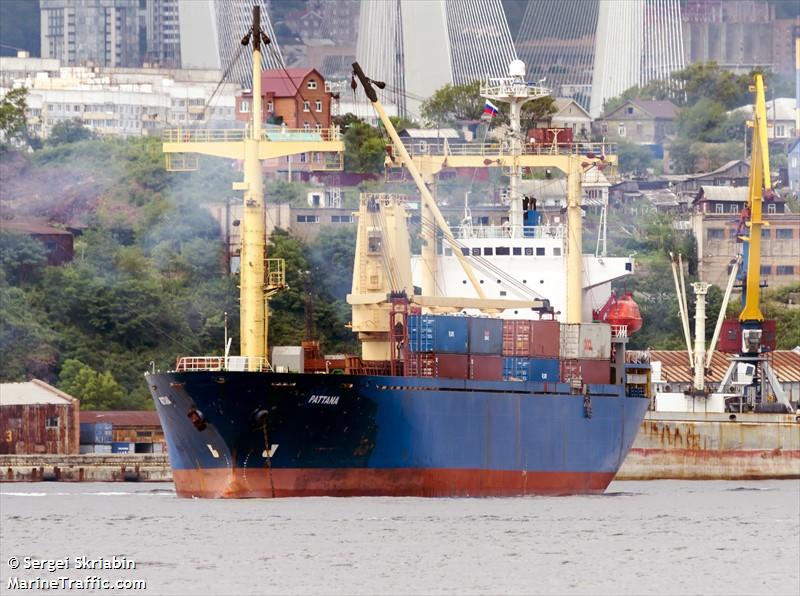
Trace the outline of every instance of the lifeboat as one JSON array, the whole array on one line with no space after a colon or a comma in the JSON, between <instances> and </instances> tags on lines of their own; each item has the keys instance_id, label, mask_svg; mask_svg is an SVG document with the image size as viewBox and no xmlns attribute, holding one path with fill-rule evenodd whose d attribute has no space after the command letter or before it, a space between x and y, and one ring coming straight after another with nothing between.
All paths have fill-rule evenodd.
<instances>
[{"instance_id":1,"label":"lifeboat","mask_svg":"<svg viewBox=\"0 0 800 596\"><path fill-rule=\"evenodd\" d=\"M602 321L612 325L623 325L627 326L627 332L629 335L636 332L642 328L642 319L638 305L633 298L631 292L626 292L621 296L617 297L615 293L612 294L606 304L600 310L595 312L595 320Z\"/></svg>"}]
</instances>

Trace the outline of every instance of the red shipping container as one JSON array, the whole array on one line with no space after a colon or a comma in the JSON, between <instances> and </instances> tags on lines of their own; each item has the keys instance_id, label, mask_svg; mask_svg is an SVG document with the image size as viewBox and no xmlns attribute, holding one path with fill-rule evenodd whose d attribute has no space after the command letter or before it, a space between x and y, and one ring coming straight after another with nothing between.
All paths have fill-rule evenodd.
<instances>
[{"instance_id":1,"label":"red shipping container","mask_svg":"<svg viewBox=\"0 0 800 596\"><path fill-rule=\"evenodd\" d=\"M486 355L471 355L469 365L469 378L476 380L502 380L503 366L503 358L500 356Z\"/></svg>"},{"instance_id":2,"label":"red shipping container","mask_svg":"<svg viewBox=\"0 0 800 596\"><path fill-rule=\"evenodd\" d=\"M560 324L558 321L546 320L531 321L531 330L530 351L528 355L532 357L558 358L560 350Z\"/></svg>"},{"instance_id":3,"label":"red shipping container","mask_svg":"<svg viewBox=\"0 0 800 596\"><path fill-rule=\"evenodd\" d=\"M436 368L436 358L434 354L430 353L415 353L410 355L409 370L408 376L425 377L434 377Z\"/></svg>"},{"instance_id":4,"label":"red shipping container","mask_svg":"<svg viewBox=\"0 0 800 596\"><path fill-rule=\"evenodd\" d=\"M526 357L530 356L531 325L532 321L507 319L503 321L503 345L502 354L505 356L511 356Z\"/></svg>"},{"instance_id":5,"label":"red shipping container","mask_svg":"<svg viewBox=\"0 0 800 596\"><path fill-rule=\"evenodd\" d=\"M436 355L436 377L442 378L463 379L468 379L469 356L465 354L452 354L442 353Z\"/></svg>"},{"instance_id":6,"label":"red shipping container","mask_svg":"<svg viewBox=\"0 0 800 596\"><path fill-rule=\"evenodd\" d=\"M561 360L561 378L562 382L569 382L574 378L580 378L584 384L611 384L611 364L609 360L589 359L583 359L579 360Z\"/></svg>"}]
</instances>

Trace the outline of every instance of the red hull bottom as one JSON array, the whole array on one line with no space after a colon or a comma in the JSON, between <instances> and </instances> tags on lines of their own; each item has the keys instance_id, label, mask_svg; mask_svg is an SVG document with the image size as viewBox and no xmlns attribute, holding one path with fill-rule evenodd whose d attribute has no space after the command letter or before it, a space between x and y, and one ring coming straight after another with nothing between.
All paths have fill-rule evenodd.
<instances>
[{"instance_id":1,"label":"red hull bottom","mask_svg":"<svg viewBox=\"0 0 800 596\"><path fill-rule=\"evenodd\" d=\"M172 470L177 493L180 497L231 498L308 497L313 496L474 497L540 495L592 494L602 493L614 477L614 473L493 471L469 469L346 469L274 469L271 474L264 468L216 468L212 469Z\"/></svg>"}]
</instances>

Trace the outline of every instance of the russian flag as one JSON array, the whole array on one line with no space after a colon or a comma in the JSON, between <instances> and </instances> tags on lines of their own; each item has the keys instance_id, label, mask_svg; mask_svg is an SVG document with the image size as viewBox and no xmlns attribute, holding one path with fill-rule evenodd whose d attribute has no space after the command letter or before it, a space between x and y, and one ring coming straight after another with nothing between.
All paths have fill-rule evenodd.
<instances>
[{"instance_id":1,"label":"russian flag","mask_svg":"<svg viewBox=\"0 0 800 596\"><path fill-rule=\"evenodd\" d=\"M483 113L483 116L491 118L498 112L498 108L492 102L487 99L485 102Z\"/></svg>"}]
</instances>

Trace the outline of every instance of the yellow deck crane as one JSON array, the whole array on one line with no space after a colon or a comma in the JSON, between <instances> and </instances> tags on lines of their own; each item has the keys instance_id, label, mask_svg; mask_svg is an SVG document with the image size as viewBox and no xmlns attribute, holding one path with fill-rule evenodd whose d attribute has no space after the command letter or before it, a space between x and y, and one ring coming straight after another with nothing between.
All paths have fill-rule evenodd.
<instances>
[{"instance_id":1,"label":"yellow deck crane","mask_svg":"<svg viewBox=\"0 0 800 596\"><path fill-rule=\"evenodd\" d=\"M265 216L262 161L303 153L315 155L336 154L335 162L326 161L321 169L340 169L344 145L337 126L328 130L308 131L282 128L274 133L264 130L262 107L261 48L271 42L260 26L260 8L257 4L253 9L253 24L242 40L242 46L252 46L252 118L245 129L202 130L174 129L165 131L163 147L167 160L167 170L184 171L197 168L197 154L243 161L244 181L233 184L233 189L244 191L241 227L240 286L240 355L245 358L246 371L268 370L268 299L285 286L285 267L282 259L266 259Z\"/></svg>"}]
</instances>

